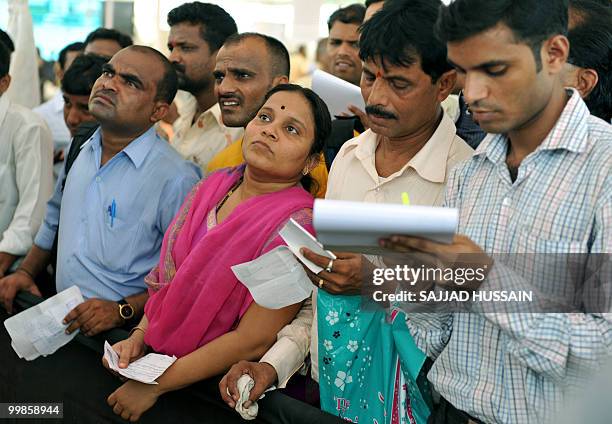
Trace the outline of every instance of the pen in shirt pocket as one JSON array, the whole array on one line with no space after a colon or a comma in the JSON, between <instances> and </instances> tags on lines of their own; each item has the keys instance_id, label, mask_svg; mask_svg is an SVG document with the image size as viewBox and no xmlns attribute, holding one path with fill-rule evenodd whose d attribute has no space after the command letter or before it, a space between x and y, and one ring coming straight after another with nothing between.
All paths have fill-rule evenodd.
<instances>
[{"instance_id":1,"label":"pen in shirt pocket","mask_svg":"<svg viewBox=\"0 0 612 424\"><path fill-rule=\"evenodd\" d=\"M116 216L116 203L115 199L113 199L111 205L108 206L107 211L110 219L110 223L111 229L114 225L114 220Z\"/></svg>"}]
</instances>

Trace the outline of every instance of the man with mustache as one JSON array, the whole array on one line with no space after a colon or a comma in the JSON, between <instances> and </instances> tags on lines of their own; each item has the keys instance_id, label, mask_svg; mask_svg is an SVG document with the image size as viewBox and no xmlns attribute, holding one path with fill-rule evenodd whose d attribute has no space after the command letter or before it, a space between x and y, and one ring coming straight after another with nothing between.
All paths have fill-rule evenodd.
<instances>
[{"instance_id":1,"label":"man with mustache","mask_svg":"<svg viewBox=\"0 0 612 424\"><path fill-rule=\"evenodd\" d=\"M183 159L155 133L154 124L164 116L175 95L177 88L176 73L168 60L156 50L143 46L132 46L119 51L103 68L103 73L94 84L89 102L89 110L101 127L84 143L67 176L62 190L63 170L59 177L54 194L48 203L45 219L27 256L16 272L0 281L0 299L7 311L12 312L12 301L18 290L25 290L40 296L34 280L50 261L53 242L58 232L56 279L57 292L77 284L87 300L73 309L65 318L68 333L79 329L88 336L135 321L142 313L147 296L143 279L157 262L164 233L187 194L199 178L199 169Z\"/></svg>"},{"instance_id":2,"label":"man with mustache","mask_svg":"<svg viewBox=\"0 0 612 424\"><path fill-rule=\"evenodd\" d=\"M456 73L447 62L445 45L434 37L433 30L440 2L429 0L403 0L387 4L362 26L359 55L364 62L361 84L371 128L343 145L331 168L326 198L330 199L402 204L402 193L407 192L413 205L442 205L447 178L453 166L471 156L473 150L457 135L453 120L442 110L441 103L450 93L454 85ZM318 340L316 312L308 311L303 308L299 316L279 333L279 340L258 363L241 362L235 365L222 381L221 394L230 405L236 401L224 393L225 386L234 394L236 380L247 368L257 383L249 398L253 400L277 380L282 386L300 366L310 350L313 380L318 381ZM317 287L333 294L359 294L362 283L362 261L373 261L382 266L377 259L353 253L334 252L338 258L330 266L329 259L304 248L304 255L319 266L331 269L311 276ZM312 301L316 306L316 291Z\"/></svg>"},{"instance_id":3,"label":"man with mustache","mask_svg":"<svg viewBox=\"0 0 612 424\"><path fill-rule=\"evenodd\" d=\"M215 81L215 90L221 111L221 116L224 124L229 127L244 128L254 117L263 104L267 92L274 86L288 82L290 68L288 51L280 41L272 37L256 33L244 33L230 36L219 51L214 72ZM244 161L242 153L242 138L218 153L208 165L207 173L220 168L236 166ZM310 174L316 184L311 191L320 198L324 195L327 181L327 170L323 159Z\"/></svg>"},{"instance_id":4,"label":"man with mustache","mask_svg":"<svg viewBox=\"0 0 612 424\"><path fill-rule=\"evenodd\" d=\"M167 19L170 29L168 40L169 58L176 70L180 89L190 93L195 99L193 107L185 107L180 116L173 124L174 135L171 139L171 145L186 159L192 161L205 170L211 159L223 149L242 136L243 128L225 126L221 118L221 113L214 91L214 81L213 72L218 51L228 37L238 31L235 22L226 11L219 6L207 3L193 2L183 4L170 11Z\"/></svg>"}]
</instances>

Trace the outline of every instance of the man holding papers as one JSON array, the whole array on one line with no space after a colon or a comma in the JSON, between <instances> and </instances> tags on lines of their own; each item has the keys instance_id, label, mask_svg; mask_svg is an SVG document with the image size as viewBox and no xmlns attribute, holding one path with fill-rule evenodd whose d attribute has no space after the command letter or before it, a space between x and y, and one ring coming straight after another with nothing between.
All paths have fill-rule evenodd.
<instances>
[{"instance_id":1,"label":"man holding papers","mask_svg":"<svg viewBox=\"0 0 612 424\"><path fill-rule=\"evenodd\" d=\"M78 286L87 300L76 307L65 318L69 334L78 329L87 336L123 325L126 321L141 315L148 296L145 287L144 278L157 263L164 233L188 193L198 180L200 172L195 165L182 159L171 147L157 136L153 125L165 115L177 91L176 73L167 59L155 49L143 46L131 46L120 51L104 66L102 74L94 83L88 108L101 127L84 143L68 174L62 169L53 195L48 203L44 221L27 256L16 272L0 281L0 301L10 314L14 297L20 289L39 294L35 279L51 261L54 238L57 242L56 285L58 292L74 285Z\"/></svg>"},{"instance_id":2,"label":"man holding papers","mask_svg":"<svg viewBox=\"0 0 612 424\"><path fill-rule=\"evenodd\" d=\"M609 269L612 246L612 126L590 114L578 91L564 88L561 77L570 47L567 38L568 11L566 1L457 0L441 10L440 33L447 41L449 59L466 78L464 94L475 119L488 134L469 161L452 171L445 204L459 209L459 233L450 246L410 237L393 237L384 244L402 251L430 254L436 259L460 253L481 254L483 263L491 255L495 261L484 283L473 288L473 294L490 292L497 286L507 290L527 287L543 294L544 301L560 297L563 291L581 302L568 313L491 313L479 305L471 305L471 313L411 314L407 322L416 343L435 361L428 377L443 399L433 422L550 423L559 407L571 400L572 388L584 387L590 371L598 372L612 353L612 325L609 319L609 293L598 298L604 305L591 310L581 293L588 284L549 261L571 254L572 259L604 257ZM524 256L532 266L510 268L503 259L521 261ZM600 280L605 290L610 282L609 274Z\"/></svg>"},{"instance_id":3,"label":"man holding papers","mask_svg":"<svg viewBox=\"0 0 612 424\"><path fill-rule=\"evenodd\" d=\"M457 136L453 121L443 111L440 104L449 94L455 82L455 71L447 64L445 46L433 36L433 28L437 15L437 3L423 0L389 4L364 24L360 40L360 56L364 63L363 81L369 86L366 111L372 127L342 147L331 169L326 198L381 203L402 203L402 192L408 192L412 204L433 206L442 204L448 174L452 167L472 154L471 148ZM309 336L305 330L309 317L299 317L279 334L279 340L262 359L263 364L239 364L232 369L225 380L232 382L247 368L256 378L256 388L250 393L253 400L260 394L262 389L278 381L282 386L301 364L308 352L302 351L301 357L295 353L307 345L305 338ZM304 256L326 270L313 277L314 284L331 294L358 294L362 283L362 265L366 258L360 254L334 252L338 259L332 260L305 249ZM323 345L318 344L318 324L339 326L345 323L342 316L322 314L319 310L319 320L313 319L310 348L313 379L320 382L322 407L336 416L341 412L327 409L331 395L324 387L319 375L319 350L336 346L334 336ZM257 377L266 381L261 388ZM349 301L346 307L354 308L354 302ZM331 296L349 300L351 296ZM316 294L312 303L317 304ZM368 417L360 416L360 422ZM380 422L385 421L371 415Z\"/></svg>"}]
</instances>

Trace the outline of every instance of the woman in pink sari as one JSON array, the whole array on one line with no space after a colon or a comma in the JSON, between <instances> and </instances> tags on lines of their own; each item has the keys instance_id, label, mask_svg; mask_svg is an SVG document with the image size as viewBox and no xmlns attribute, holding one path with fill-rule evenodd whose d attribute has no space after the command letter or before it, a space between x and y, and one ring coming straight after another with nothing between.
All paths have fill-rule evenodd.
<instances>
[{"instance_id":1,"label":"woman in pink sari","mask_svg":"<svg viewBox=\"0 0 612 424\"><path fill-rule=\"evenodd\" d=\"M129 380L108 397L108 402L116 414L133 422L152 406L160 395L222 373L239 360L258 360L276 340L277 332L294 318L301 305L297 304L277 310L269 310L254 303L248 289L237 280L230 266L250 261L284 243L277 232L292 217L312 232L311 214L313 199L304 185L304 176L317 165L324 141L330 132L331 125L328 111L323 101L310 90L294 85L280 85L270 91L262 108L245 129L243 151L246 164L236 168L219 170L200 182L187 198L165 235L158 264L146 279L150 294L143 319L128 338L114 345L113 349L119 354L121 368L142 356L148 348L160 353L177 356L178 360L159 378L156 386Z\"/></svg>"}]
</instances>

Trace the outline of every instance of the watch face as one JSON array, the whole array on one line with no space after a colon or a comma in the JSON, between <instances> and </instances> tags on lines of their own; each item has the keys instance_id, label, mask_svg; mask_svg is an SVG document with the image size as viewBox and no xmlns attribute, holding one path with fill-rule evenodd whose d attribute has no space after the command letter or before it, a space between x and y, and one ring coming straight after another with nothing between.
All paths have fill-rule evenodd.
<instances>
[{"instance_id":1,"label":"watch face","mask_svg":"<svg viewBox=\"0 0 612 424\"><path fill-rule=\"evenodd\" d=\"M124 305L120 305L120 314L122 318L126 320L131 319L134 315L134 310L132 306L128 304L122 304Z\"/></svg>"}]
</instances>

